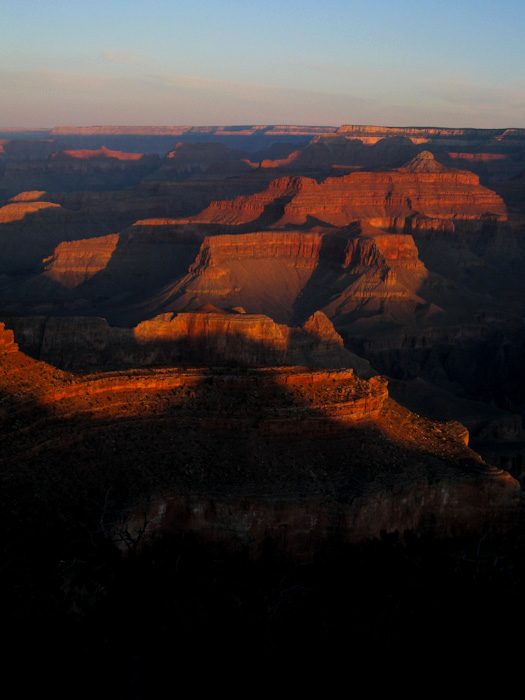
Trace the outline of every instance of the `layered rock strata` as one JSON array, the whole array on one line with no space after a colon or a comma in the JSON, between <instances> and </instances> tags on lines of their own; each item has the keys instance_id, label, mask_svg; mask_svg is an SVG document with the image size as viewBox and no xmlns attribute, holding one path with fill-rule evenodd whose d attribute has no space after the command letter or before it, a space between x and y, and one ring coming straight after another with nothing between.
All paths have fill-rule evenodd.
<instances>
[{"instance_id":1,"label":"layered rock strata","mask_svg":"<svg viewBox=\"0 0 525 700\"><path fill-rule=\"evenodd\" d=\"M0 322L0 354L3 354L18 351L18 345L14 342L14 338L13 331L5 328L4 324Z\"/></svg>"},{"instance_id":2,"label":"layered rock strata","mask_svg":"<svg viewBox=\"0 0 525 700\"><path fill-rule=\"evenodd\" d=\"M390 299L416 305L422 301L415 293L427 273L419 259L413 238L403 234L387 234L371 226L357 225L348 230L332 232L328 229L318 229L314 232L295 231L277 232L268 231L248 234L220 235L205 238L198 255L188 274L165 295L165 308L172 310L190 310L208 302L218 306L241 306L250 312L264 313L279 321L302 320L320 308L332 318L350 311L348 304L364 304L367 300Z\"/></svg>"},{"instance_id":3,"label":"layered rock strata","mask_svg":"<svg viewBox=\"0 0 525 700\"><path fill-rule=\"evenodd\" d=\"M466 432L459 424L432 423L407 412L389 399L384 379L359 380L350 370L328 371L296 368L256 370L152 369L72 377L14 351L0 356L1 427L3 436L0 470L12 498L2 513L3 533L16 539L13 522L27 536L39 515L59 512L63 523L80 517L87 529L102 522L117 544L125 531L133 541L140 511L143 544L166 531L191 531L204 542L220 544L233 551L245 550L257 558L269 544L294 561L312 558L322 542L336 534L340 542L360 541L387 531L430 533L440 536L460 532L509 527L515 521L519 500L519 486L506 472L486 466L466 445Z\"/></svg>"},{"instance_id":4,"label":"layered rock strata","mask_svg":"<svg viewBox=\"0 0 525 700\"><path fill-rule=\"evenodd\" d=\"M23 351L36 358L67 369L79 369L99 367L131 367L141 365L157 365L196 364L258 366L297 364L322 367L352 367L367 374L371 373L368 363L345 349L342 340L324 314L317 312L300 329L274 323L268 316L248 314L205 307L198 312L177 314L167 313L131 328L110 327L104 319L80 317L22 317L9 320Z\"/></svg>"},{"instance_id":5,"label":"layered rock strata","mask_svg":"<svg viewBox=\"0 0 525 700\"><path fill-rule=\"evenodd\" d=\"M259 226L263 223L274 226L304 225L309 221L341 227L357 220L367 221L377 226L391 230L404 230L407 223L411 228L420 219L460 221L478 220L490 217L496 220L506 220L506 208L501 198L492 191L479 185L479 177L470 172L447 168L436 161L430 152L423 151L402 167L382 172L356 172L336 178L328 178L319 184L313 179L297 176L275 180L265 192L231 201L215 202L200 214L187 220L194 223L218 224L239 227L256 222Z\"/></svg>"}]
</instances>

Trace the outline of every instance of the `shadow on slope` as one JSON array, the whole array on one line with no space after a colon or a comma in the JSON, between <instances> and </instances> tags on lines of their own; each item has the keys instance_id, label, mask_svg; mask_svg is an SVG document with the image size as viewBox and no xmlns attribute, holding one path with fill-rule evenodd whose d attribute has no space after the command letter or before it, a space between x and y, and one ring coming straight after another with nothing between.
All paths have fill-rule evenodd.
<instances>
[{"instance_id":1,"label":"shadow on slope","mask_svg":"<svg viewBox=\"0 0 525 700\"><path fill-rule=\"evenodd\" d=\"M443 449L443 426L433 427L390 405L382 418L347 427L325 407L352 394L352 382L331 382L312 371L299 382L281 382L287 374L266 372L267 381L254 382L258 372L234 370L188 371L182 384L170 386L185 373L175 370L115 373L75 380L57 376L48 396L44 380L36 393L31 375L44 370L33 360L14 377L5 363L1 381L4 396L14 396L13 410L4 415L1 469L5 498L1 514L4 629L15 661L23 648L24 664L60 658L63 685L88 675L95 685L102 678L124 697L166 683L176 657L183 677L195 665L223 663L234 654L238 660L277 663L282 657L323 662L335 651L343 656L376 650L399 654L436 641L436 630L464 630L466 615L473 625L467 639L479 632L479 598L472 594L473 575L484 604L483 633L507 631L488 591L519 592L523 568L494 564L493 552L505 553L515 565L523 541L497 535L438 541L407 536L403 547L385 533L373 543L348 544L353 529L343 515L367 501L372 509L363 517L365 526L381 530L380 514L406 524L415 514L402 499L412 493L422 530L442 535L430 501L425 515L423 495L458 483L464 494L480 495L480 484L496 478L452 436ZM153 529L154 500L170 494L187 494L178 508L166 507L174 528L139 554L146 528ZM389 493L399 502L398 511L380 503ZM308 566L294 563L300 551L307 552ZM208 648L201 645L207 638L216 640ZM258 563L250 560L258 547Z\"/></svg>"}]
</instances>

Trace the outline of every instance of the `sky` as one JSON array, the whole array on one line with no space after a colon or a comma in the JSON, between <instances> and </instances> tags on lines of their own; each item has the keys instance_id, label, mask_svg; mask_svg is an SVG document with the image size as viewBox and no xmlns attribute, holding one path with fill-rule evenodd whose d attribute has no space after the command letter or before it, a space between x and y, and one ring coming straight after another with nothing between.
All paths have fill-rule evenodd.
<instances>
[{"instance_id":1,"label":"sky","mask_svg":"<svg viewBox=\"0 0 525 700\"><path fill-rule=\"evenodd\" d=\"M252 3L247 0L151 0L140 2L136 0L0 0L0 127L34 128L67 125L187 125L298 124L334 126L350 124L479 127L525 127L525 0L366 0L267 0Z\"/></svg>"}]
</instances>

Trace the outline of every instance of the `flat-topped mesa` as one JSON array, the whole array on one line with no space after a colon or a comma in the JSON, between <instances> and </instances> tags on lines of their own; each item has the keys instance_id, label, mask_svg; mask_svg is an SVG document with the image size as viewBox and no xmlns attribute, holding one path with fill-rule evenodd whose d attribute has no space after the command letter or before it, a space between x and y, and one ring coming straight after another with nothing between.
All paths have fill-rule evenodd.
<instances>
[{"instance_id":1,"label":"flat-topped mesa","mask_svg":"<svg viewBox=\"0 0 525 700\"><path fill-rule=\"evenodd\" d=\"M61 135L59 136L68 135L171 135L176 136L181 135L192 128L188 126L89 126L85 127L73 126L62 126L53 128L50 132L51 136Z\"/></svg>"},{"instance_id":2,"label":"flat-topped mesa","mask_svg":"<svg viewBox=\"0 0 525 700\"><path fill-rule=\"evenodd\" d=\"M6 329L4 323L0 322L0 355L4 354L18 351L18 345L14 341L14 335L12 330Z\"/></svg>"},{"instance_id":3,"label":"flat-topped mesa","mask_svg":"<svg viewBox=\"0 0 525 700\"><path fill-rule=\"evenodd\" d=\"M318 233L260 231L256 233L242 234L228 234L206 237L203 242L197 257L189 269L190 273L202 274L206 269L217 267L224 263L249 259L275 259L280 258L293 259L297 265L302 267L313 268L317 263L322 242L322 235Z\"/></svg>"},{"instance_id":4,"label":"flat-topped mesa","mask_svg":"<svg viewBox=\"0 0 525 700\"><path fill-rule=\"evenodd\" d=\"M391 127L368 125L343 125L336 130L336 134L353 135L357 136L361 135L399 136L416 137L443 137L447 138L454 137L483 137L488 138L502 136L506 130L502 129L449 128L431 127Z\"/></svg>"},{"instance_id":5,"label":"flat-topped mesa","mask_svg":"<svg viewBox=\"0 0 525 700\"><path fill-rule=\"evenodd\" d=\"M291 125L247 125L242 127L236 126L87 126L83 127L75 126L62 126L53 128L49 133L53 136L76 135L126 135L181 136L187 134L207 134L221 136L246 136L260 133L271 136L278 135L312 135L335 131L336 127L325 126Z\"/></svg>"},{"instance_id":6,"label":"flat-topped mesa","mask_svg":"<svg viewBox=\"0 0 525 700\"><path fill-rule=\"evenodd\" d=\"M294 266L309 269L315 268L322 257L323 262L341 270L355 265L374 266L384 266L387 262L416 268L422 266L413 238L409 235L386 233L370 225L360 224L354 234L342 232L338 233L293 231L281 232L264 231L246 234L228 234L206 237L195 261L189 271L196 274L210 274L209 270L236 261L255 259L287 259L294 262Z\"/></svg>"},{"instance_id":7,"label":"flat-topped mesa","mask_svg":"<svg viewBox=\"0 0 525 700\"><path fill-rule=\"evenodd\" d=\"M193 310L207 302L223 307L241 306L251 313L263 313L280 322L291 323L302 321L319 309L334 319L338 314L343 300L353 298L359 293L361 306L364 298L410 298L417 303L414 293L428 273L419 258L413 237L409 234L387 233L364 223L345 230L289 231L265 231L233 235L227 234L206 237L196 258L187 275L172 287L169 302L162 309L174 311Z\"/></svg>"}]
</instances>

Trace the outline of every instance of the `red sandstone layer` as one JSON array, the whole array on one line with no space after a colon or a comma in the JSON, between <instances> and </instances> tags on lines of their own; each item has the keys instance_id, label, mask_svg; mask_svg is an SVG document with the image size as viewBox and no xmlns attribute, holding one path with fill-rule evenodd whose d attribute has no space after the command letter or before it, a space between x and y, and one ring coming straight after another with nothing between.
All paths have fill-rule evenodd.
<instances>
[{"instance_id":1,"label":"red sandstone layer","mask_svg":"<svg viewBox=\"0 0 525 700\"><path fill-rule=\"evenodd\" d=\"M105 268L115 250L119 240L119 234L111 234L107 236L66 242L61 243L55 250L53 256L44 259L45 268L44 275L48 278L56 281L70 289L78 286Z\"/></svg>"},{"instance_id":2,"label":"red sandstone layer","mask_svg":"<svg viewBox=\"0 0 525 700\"><path fill-rule=\"evenodd\" d=\"M189 363L211 365L269 366L276 365L299 365L321 367L351 367L368 375L371 370L367 362L344 349L342 340L324 314L318 311L301 327L292 328L276 323L267 316L220 310L208 305L194 312L177 314L166 313L139 324L134 328L111 328L104 319L85 317L47 318L42 316L15 318L10 321L25 351L37 358L67 369L75 369L155 365L174 366Z\"/></svg>"},{"instance_id":3,"label":"red sandstone layer","mask_svg":"<svg viewBox=\"0 0 525 700\"><path fill-rule=\"evenodd\" d=\"M132 153L110 150L103 146L97 150L82 149L80 150L67 150L60 152L72 158L80 159L101 158L113 158L119 160L139 160L145 156L141 153Z\"/></svg>"},{"instance_id":4,"label":"red sandstone layer","mask_svg":"<svg viewBox=\"0 0 525 700\"><path fill-rule=\"evenodd\" d=\"M30 202L40 200L43 196L47 194L46 191L40 190L34 190L30 191L22 192L15 196L9 199L9 203Z\"/></svg>"},{"instance_id":5,"label":"red sandstone layer","mask_svg":"<svg viewBox=\"0 0 525 700\"><path fill-rule=\"evenodd\" d=\"M488 527L510 527L520 495L517 483L505 472L489 467L465 446L465 430L456 424L431 423L399 407L387 397L386 382L377 376L368 381L357 379L351 371L323 371L298 368L255 370L136 370L75 378L15 352L0 354L2 451L0 465L5 483L13 483L17 494L17 517L27 518L34 500L47 499L59 510L73 497L83 508L94 501L107 504L109 483L112 498L117 495L118 510L111 513L117 523L125 519L127 531L132 537L138 514L128 508L141 500L142 523L147 512L148 536L174 528L180 532L189 529L217 541L227 535L227 546L236 547L239 535L251 537L255 557L266 538L286 532L282 550L297 558L315 552L314 542L334 533L344 541L356 541L379 536L381 530L447 535L458 531L483 531Z\"/></svg>"},{"instance_id":6,"label":"red sandstone layer","mask_svg":"<svg viewBox=\"0 0 525 700\"><path fill-rule=\"evenodd\" d=\"M22 219L27 215L43 209L56 208L60 208L60 205L48 202L18 202L9 204L8 204L0 208L0 224L23 220Z\"/></svg>"},{"instance_id":7,"label":"red sandstone layer","mask_svg":"<svg viewBox=\"0 0 525 700\"><path fill-rule=\"evenodd\" d=\"M448 152L447 156L452 159L459 159L467 161L478 162L489 162L508 159L508 156L504 154L480 153L470 153Z\"/></svg>"},{"instance_id":8,"label":"red sandstone layer","mask_svg":"<svg viewBox=\"0 0 525 700\"><path fill-rule=\"evenodd\" d=\"M327 179L319 185L315 180L300 176L277 179L263 192L231 201L214 202L199 215L180 221L180 223L201 223L239 226L257 222L275 226L304 225L309 218L325 224L344 226L355 220L367 220L386 228L403 229L408 218L417 216L442 220L474 220L489 216L502 220L506 220L506 208L502 199L492 191L480 185L478 176L466 171L448 168L437 162L430 152L422 152L403 167L383 172L354 172L344 176Z\"/></svg>"},{"instance_id":9,"label":"red sandstone layer","mask_svg":"<svg viewBox=\"0 0 525 700\"><path fill-rule=\"evenodd\" d=\"M10 353L18 351L18 345L14 341L14 335L12 330L6 329L4 323L0 323L0 354Z\"/></svg>"}]
</instances>

